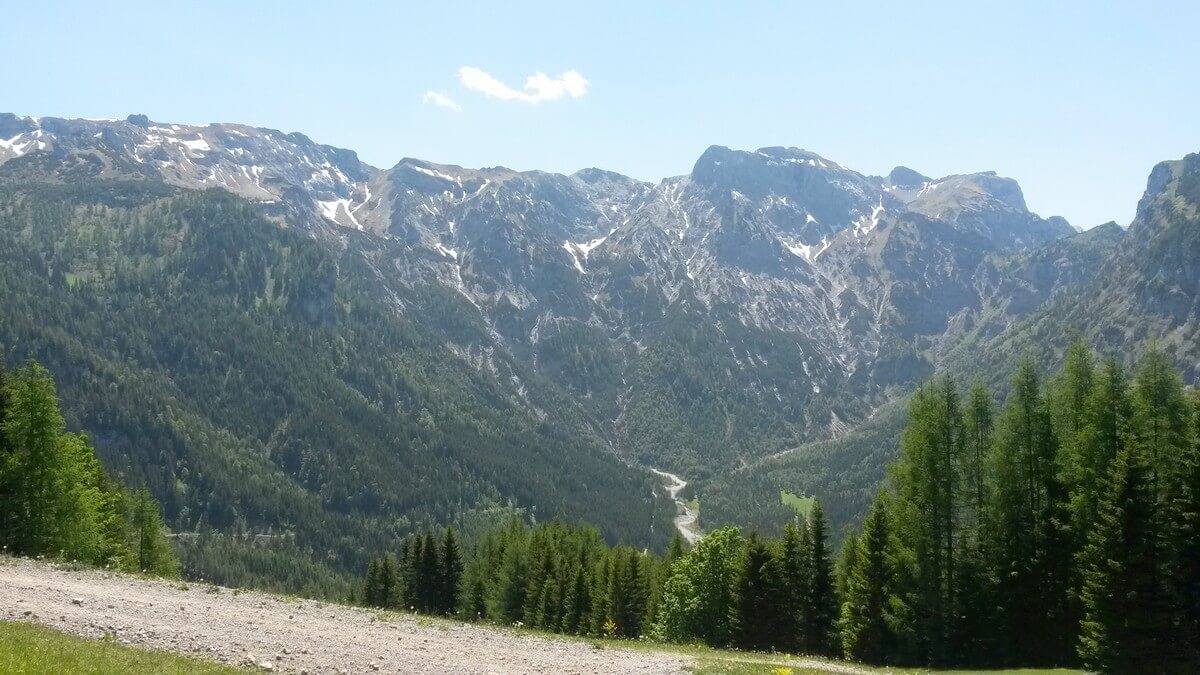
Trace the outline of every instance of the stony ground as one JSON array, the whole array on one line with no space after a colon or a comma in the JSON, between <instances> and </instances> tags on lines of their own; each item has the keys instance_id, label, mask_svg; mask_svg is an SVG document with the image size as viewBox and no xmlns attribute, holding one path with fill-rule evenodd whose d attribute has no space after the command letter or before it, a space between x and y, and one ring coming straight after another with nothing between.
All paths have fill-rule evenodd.
<instances>
[{"instance_id":1,"label":"stony ground","mask_svg":"<svg viewBox=\"0 0 1200 675\"><path fill-rule=\"evenodd\" d=\"M397 672L418 673L683 673L691 665L689 657L676 654L593 646L587 642L553 638L455 622L430 620L406 615L383 615L367 610L191 583L152 581L95 570L79 570L31 561L0 557L0 619L37 622L65 632L98 639L107 636L122 643L194 655L231 664L253 666L284 672L333 673Z\"/></svg>"}]
</instances>

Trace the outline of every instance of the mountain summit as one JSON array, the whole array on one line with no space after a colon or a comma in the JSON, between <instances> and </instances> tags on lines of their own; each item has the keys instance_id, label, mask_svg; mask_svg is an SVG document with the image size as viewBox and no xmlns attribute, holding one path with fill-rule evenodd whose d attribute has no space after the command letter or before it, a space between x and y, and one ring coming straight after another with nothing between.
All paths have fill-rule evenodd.
<instances>
[{"instance_id":1,"label":"mountain summit","mask_svg":"<svg viewBox=\"0 0 1200 675\"><path fill-rule=\"evenodd\" d=\"M254 502L258 492L275 489L314 514L350 519L400 516L438 520L500 504L589 519L632 540L664 537L672 503L645 498L656 479L646 466L677 474L708 494L703 517L710 523L740 522L755 498L750 492L723 500L716 487L767 458L838 441L941 366L975 375L991 350L1030 339L1056 358L1045 327L1067 336L1075 322L1107 340L1141 340L1131 325L1119 334L1061 309L1066 297L1100 316L1122 317L1133 307L1156 307L1155 324L1185 353L1197 290L1189 273L1197 198L1195 156L1156 166L1131 230L1109 226L1078 234L1064 219L1030 213L1017 182L988 172L931 178L901 166L878 178L799 148L706 149L689 174L647 183L593 167L568 175L494 167L473 169L407 158L384 170L300 134L234 124L178 125L132 116L125 120L70 120L0 115L0 190L9 209L4 227L10 295L40 317L66 316L83 302L121 308L132 332L101 324L67 345L65 325L38 327L5 315L0 342L78 371L63 382L70 410L109 461L146 474L180 530L205 522L261 530L283 517ZM89 391L139 381L141 402L180 401L190 415L157 422L156 443L176 454L151 467L137 443L149 423L108 411ZM827 503L836 522L856 516L868 485L843 486ZM255 457L254 484L222 479L221 505L199 496L246 457ZM802 489L832 493L828 477L812 472ZM469 487L444 500L423 491L453 483ZM432 511L386 486L425 495ZM204 437L226 449L202 461ZM331 437L349 419L368 425ZM867 478L883 461L863 461Z\"/></svg>"}]
</instances>

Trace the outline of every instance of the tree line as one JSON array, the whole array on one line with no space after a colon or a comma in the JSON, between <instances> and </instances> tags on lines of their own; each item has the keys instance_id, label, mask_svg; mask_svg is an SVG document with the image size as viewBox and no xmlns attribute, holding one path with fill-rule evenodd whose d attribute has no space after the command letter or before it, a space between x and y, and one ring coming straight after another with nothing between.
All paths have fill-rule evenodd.
<instances>
[{"instance_id":1,"label":"tree line","mask_svg":"<svg viewBox=\"0 0 1200 675\"><path fill-rule=\"evenodd\" d=\"M697 642L750 649L785 649L832 655L838 653L836 590L825 521L818 503L807 521L789 525L779 540L745 537L735 528L720 528L690 548L677 534L662 556L627 546L608 546L596 528L553 521L530 526L518 518L485 533L464 553L452 528L439 537L426 533L404 540L398 551L370 559L360 598L365 605L463 617L575 635L623 638L649 637L673 642Z\"/></svg>"},{"instance_id":2,"label":"tree line","mask_svg":"<svg viewBox=\"0 0 1200 675\"><path fill-rule=\"evenodd\" d=\"M163 576L178 576L178 563L161 521L159 507L146 489L128 491L106 476L85 436L67 432L59 406L53 378L46 369L33 361L10 375L0 362L0 546L8 554L57 558L128 571L136 571Z\"/></svg>"},{"instance_id":3,"label":"tree line","mask_svg":"<svg viewBox=\"0 0 1200 675\"><path fill-rule=\"evenodd\" d=\"M867 662L939 666L1079 666L1103 672L1195 672L1200 666L1200 396L1187 393L1164 352L1156 346L1143 356L1131 376L1114 357L1099 362L1084 343L1071 346L1062 369L1044 384L1030 361L1019 367L1002 410L996 410L991 393L977 382L964 395L948 377L925 384L913 397L898 459L864 523L862 534L849 540L843 553L841 637L846 656Z\"/></svg>"},{"instance_id":4,"label":"tree line","mask_svg":"<svg viewBox=\"0 0 1200 675\"><path fill-rule=\"evenodd\" d=\"M1105 672L1195 672L1200 666L1200 395L1187 392L1164 351L1153 347L1129 374L1114 357L1099 361L1083 343L1076 343L1059 371L1045 383L1031 362L1021 364L1002 407L978 381L964 392L948 376L928 382L913 395L899 453L860 531L848 536L834 566L821 504L773 540L722 527L689 548L677 536L661 556L624 546L608 547L595 528L552 522L530 526L515 518L462 551L452 530L407 539L398 552L372 559L361 597L367 604L515 624L570 634L634 638L839 656L869 663L937 667L1081 666Z\"/></svg>"}]
</instances>

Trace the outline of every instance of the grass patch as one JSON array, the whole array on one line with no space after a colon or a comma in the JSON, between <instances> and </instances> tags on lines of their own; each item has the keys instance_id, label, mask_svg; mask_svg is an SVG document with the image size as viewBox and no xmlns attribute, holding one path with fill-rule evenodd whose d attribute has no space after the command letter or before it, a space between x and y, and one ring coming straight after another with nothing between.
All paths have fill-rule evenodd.
<instances>
[{"instance_id":1,"label":"grass patch","mask_svg":"<svg viewBox=\"0 0 1200 675\"><path fill-rule=\"evenodd\" d=\"M168 653L145 650L115 643L109 640L91 640L69 635L39 625L0 621L0 672L25 674L58 673L85 673L91 675L138 673L192 673L222 675L248 672L219 664Z\"/></svg>"},{"instance_id":2,"label":"grass patch","mask_svg":"<svg viewBox=\"0 0 1200 675\"><path fill-rule=\"evenodd\" d=\"M799 514L807 518L811 511L815 502L815 498L808 496L803 497L786 491L781 490L780 495L781 503L786 506L789 506Z\"/></svg>"},{"instance_id":3,"label":"grass patch","mask_svg":"<svg viewBox=\"0 0 1200 675\"><path fill-rule=\"evenodd\" d=\"M717 659L698 659L692 672L698 675L808 675L823 672L812 670L795 668L749 661L740 661Z\"/></svg>"}]
</instances>

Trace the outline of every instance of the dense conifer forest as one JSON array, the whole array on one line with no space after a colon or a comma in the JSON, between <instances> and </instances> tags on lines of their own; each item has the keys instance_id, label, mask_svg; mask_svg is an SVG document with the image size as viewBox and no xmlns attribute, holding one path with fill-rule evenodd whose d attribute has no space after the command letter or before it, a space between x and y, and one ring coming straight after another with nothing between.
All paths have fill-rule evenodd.
<instances>
[{"instance_id":1,"label":"dense conifer forest","mask_svg":"<svg viewBox=\"0 0 1200 675\"><path fill-rule=\"evenodd\" d=\"M860 531L848 536L834 564L826 522L819 501L808 518L790 522L780 538L767 539L730 528L715 530L689 549L677 536L663 555L606 544L594 528L552 522L529 526L516 518L463 548L453 531L421 534L371 561L358 599L369 605L464 617L580 635L636 638L837 656L874 664L943 667L1030 667L1079 666L1103 672L1195 672L1200 666L1200 395L1186 390L1161 349L1151 348L1130 373L1114 358L1098 358L1081 341L1072 347L1061 370L1045 380L1030 361L1020 365L1002 405L980 381L964 389L947 376L928 381L912 397L899 453Z\"/></svg>"},{"instance_id":2,"label":"dense conifer forest","mask_svg":"<svg viewBox=\"0 0 1200 675\"><path fill-rule=\"evenodd\" d=\"M511 509L594 521L612 541L665 546L670 504L653 496L654 477L617 459L574 408L533 372L514 373L530 384L531 404L550 413L543 421L445 348L448 341L469 342L484 330L469 303L445 289L425 288L403 299L405 312L395 313L377 303L379 273L361 255L337 254L305 234L265 219L253 205L221 190L188 191L145 180L98 180L82 175L62 184L38 171L14 177L14 162L0 172L0 345L8 364L34 358L55 374L68 428L87 431L102 463L113 476L148 489L161 505L165 522L178 534L183 572L190 577L340 598L369 553L420 529Z\"/></svg>"}]
</instances>

